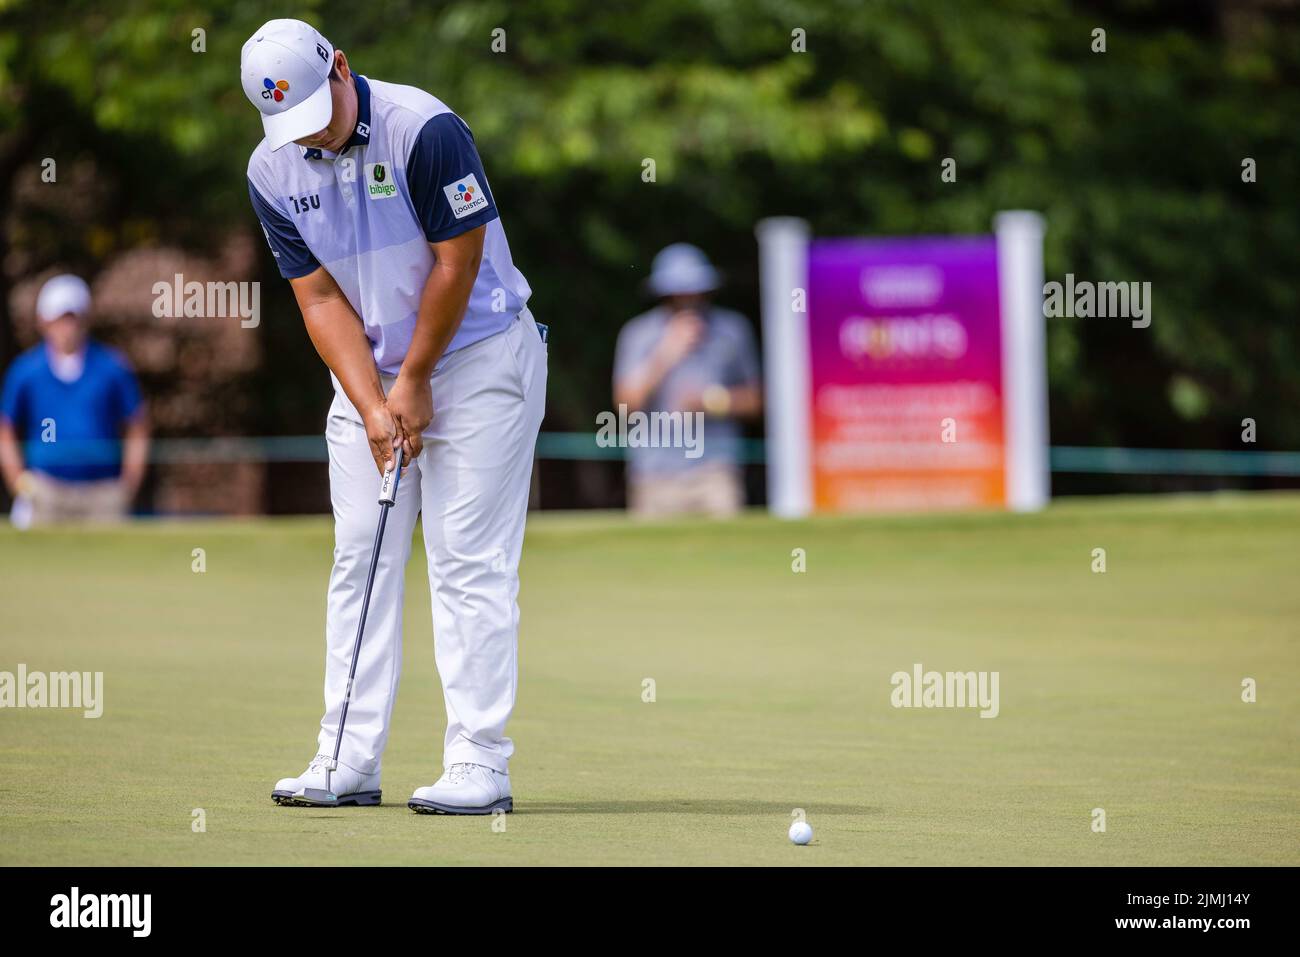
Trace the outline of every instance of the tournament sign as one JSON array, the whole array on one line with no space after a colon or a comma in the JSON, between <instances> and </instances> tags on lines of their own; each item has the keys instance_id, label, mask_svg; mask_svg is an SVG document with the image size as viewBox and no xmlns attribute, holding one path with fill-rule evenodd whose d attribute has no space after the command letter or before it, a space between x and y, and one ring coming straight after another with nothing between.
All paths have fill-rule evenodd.
<instances>
[{"instance_id":1,"label":"tournament sign","mask_svg":"<svg viewBox=\"0 0 1300 957\"><path fill-rule=\"evenodd\" d=\"M1046 501L1046 408L1041 309L1033 316L1035 261L1041 277L1041 220L1001 220L998 236L808 240L798 221L770 220L759 226L763 250L765 359L768 367L769 477L771 505L780 514L999 507L1038 508Z\"/></svg>"},{"instance_id":2,"label":"tournament sign","mask_svg":"<svg viewBox=\"0 0 1300 957\"><path fill-rule=\"evenodd\" d=\"M813 507L820 511L884 510L1002 505L1005 500L1002 389L996 245L992 237L957 240L822 240L810 244L808 290Z\"/></svg>"}]
</instances>

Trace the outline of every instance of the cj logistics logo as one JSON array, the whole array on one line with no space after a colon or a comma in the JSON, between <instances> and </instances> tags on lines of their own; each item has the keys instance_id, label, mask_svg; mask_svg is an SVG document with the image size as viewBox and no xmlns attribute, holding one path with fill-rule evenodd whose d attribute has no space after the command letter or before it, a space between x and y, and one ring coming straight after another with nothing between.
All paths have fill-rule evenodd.
<instances>
[{"instance_id":1,"label":"cj logistics logo","mask_svg":"<svg viewBox=\"0 0 1300 957\"><path fill-rule=\"evenodd\" d=\"M276 103L284 100L284 95L290 88L290 83L286 80L272 81L269 77L264 77L263 82L264 88L262 92L263 98L273 99Z\"/></svg>"},{"instance_id":2,"label":"cj logistics logo","mask_svg":"<svg viewBox=\"0 0 1300 957\"><path fill-rule=\"evenodd\" d=\"M472 173L444 187L444 192L448 199L455 218L460 219L479 209L488 206L488 201Z\"/></svg>"}]
</instances>

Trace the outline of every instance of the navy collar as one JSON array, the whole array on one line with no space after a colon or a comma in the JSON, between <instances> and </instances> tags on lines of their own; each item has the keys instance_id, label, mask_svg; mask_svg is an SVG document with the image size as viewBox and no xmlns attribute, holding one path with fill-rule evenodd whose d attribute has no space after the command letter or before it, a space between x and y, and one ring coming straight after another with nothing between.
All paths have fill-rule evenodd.
<instances>
[{"instance_id":1,"label":"navy collar","mask_svg":"<svg viewBox=\"0 0 1300 957\"><path fill-rule=\"evenodd\" d=\"M371 94L368 82L364 76L357 74L355 78L355 85L358 105L357 122L353 135L345 146L345 150L355 145L368 145L370 138L371 104Z\"/></svg>"},{"instance_id":2,"label":"navy collar","mask_svg":"<svg viewBox=\"0 0 1300 957\"><path fill-rule=\"evenodd\" d=\"M356 73L354 80L357 97L357 124L351 137L337 156L354 146L367 146L370 140L371 94L368 82L364 76ZM324 158L323 150L316 148L300 147L304 159L311 160Z\"/></svg>"}]
</instances>

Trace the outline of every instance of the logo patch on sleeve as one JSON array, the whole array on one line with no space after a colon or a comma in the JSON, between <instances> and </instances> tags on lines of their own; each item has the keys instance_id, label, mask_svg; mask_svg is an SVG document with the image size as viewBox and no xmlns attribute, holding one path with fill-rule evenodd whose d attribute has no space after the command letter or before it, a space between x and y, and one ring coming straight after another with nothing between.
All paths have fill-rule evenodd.
<instances>
[{"instance_id":1,"label":"logo patch on sleeve","mask_svg":"<svg viewBox=\"0 0 1300 957\"><path fill-rule=\"evenodd\" d=\"M393 180L392 170L389 164L383 163L366 164L364 168L365 178L365 188L368 199L375 200L390 198L398 193L398 189Z\"/></svg>"},{"instance_id":2,"label":"logo patch on sleeve","mask_svg":"<svg viewBox=\"0 0 1300 957\"><path fill-rule=\"evenodd\" d=\"M460 219L488 206L489 202L486 195L479 185L474 175L469 174L443 187L456 220Z\"/></svg>"}]
</instances>

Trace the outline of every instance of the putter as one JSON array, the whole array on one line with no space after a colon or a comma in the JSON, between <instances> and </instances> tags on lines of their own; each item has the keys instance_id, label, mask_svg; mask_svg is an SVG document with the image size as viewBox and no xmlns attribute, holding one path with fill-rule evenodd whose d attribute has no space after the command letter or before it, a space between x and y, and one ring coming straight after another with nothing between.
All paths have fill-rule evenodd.
<instances>
[{"instance_id":1,"label":"putter","mask_svg":"<svg viewBox=\"0 0 1300 957\"><path fill-rule=\"evenodd\" d=\"M393 467L384 472L379 496L380 514L366 582L358 627L352 653L350 670L331 762L326 765L325 789L303 788L293 797L300 802L320 806L338 806L339 798L331 789L331 774L337 767L341 744L343 738L369 605L389 509L395 504L403 461L403 451L400 446L396 449Z\"/></svg>"}]
</instances>

